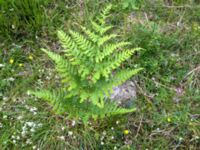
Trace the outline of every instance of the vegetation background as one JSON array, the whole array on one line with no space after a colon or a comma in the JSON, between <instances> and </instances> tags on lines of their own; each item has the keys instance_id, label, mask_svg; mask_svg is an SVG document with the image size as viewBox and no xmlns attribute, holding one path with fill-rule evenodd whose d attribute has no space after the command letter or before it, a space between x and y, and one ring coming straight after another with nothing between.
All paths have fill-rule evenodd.
<instances>
[{"instance_id":1,"label":"vegetation background","mask_svg":"<svg viewBox=\"0 0 200 150\"><path fill-rule=\"evenodd\" d=\"M200 50L200 0L19 0L0 0L0 149L97 149L180 149L199 149L200 145L200 66L199 60ZM140 47L146 49L135 55L123 65L132 69L136 66L143 67L144 71L134 78L138 90L137 100L134 101L134 106L138 108L135 113L97 122L90 121L90 127L83 126L81 122L76 122L69 120L64 116L55 115L47 103L26 94L27 89L32 88L53 87L57 77L51 63L48 59L40 50L41 47L49 47L55 51L60 49L56 35L56 29L62 29L66 31L70 29L77 30L77 24L85 25L89 25L89 21L96 16L102 8L109 3L112 3L113 7L109 22L113 24L116 28L114 32L119 33L121 39L130 41L133 47Z\"/></svg>"}]
</instances>

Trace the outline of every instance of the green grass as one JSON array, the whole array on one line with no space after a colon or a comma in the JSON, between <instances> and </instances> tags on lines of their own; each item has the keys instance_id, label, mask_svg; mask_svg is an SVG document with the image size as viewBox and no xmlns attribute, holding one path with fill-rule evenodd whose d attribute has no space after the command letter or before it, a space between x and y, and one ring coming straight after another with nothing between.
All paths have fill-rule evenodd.
<instances>
[{"instance_id":1,"label":"green grass","mask_svg":"<svg viewBox=\"0 0 200 150\"><path fill-rule=\"evenodd\" d=\"M34 1L26 0L16 1L10 0L6 1L2 0L0 2L0 9L1 13L0 18L0 30L1 36L5 36L9 39L10 37L10 40L15 39L21 39L21 37L25 37L30 36L30 31L33 33L37 33L42 27L43 26L46 19L44 11L44 6L47 5L48 1L47 0L43 1L39 0Z\"/></svg>"},{"instance_id":2,"label":"green grass","mask_svg":"<svg viewBox=\"0 0 200 150\"><path fill-rule=\"evenodd\" d=\"M91 124L87 127L80 121L76 121L74 126L73 120L68 120L66 116L55 115L51 110L50 106L41 100L37 99L26 94L27 89L47 87L53 86L56 78L55 71L51 70L53 66L48 60L40 51L39 48L48 45L56 51L59 47L55 34L56 29L62 28L66 30L77 27L76 23L81 24L87 24L87 17L93 18L103 6L107 3L103 1L89 1L80 6L80 1L71 1L66 2L59 0L52 2L44 7L46 19L44 24L34 29L24 22L22 24L26 32L33 36L20 36L21 40L15 39L22 31L9 32L9 36L0 36L4 42L0 43L0 64L4 66L0 66L0 149L45 149L118 149L122 150L147 149L151 150L170 149L186 149L197 150L200 146L200 91L199 68L200 19L199 15L200 9L198 2L194 3L185 1L177 1L171 6L167 6L160 0L152 4L151 1L145 1L139 6L137 10L129 8L123 7L122 3L115 1L111 2L117 6L113 9L113 14L110 20L114 25L121 29L115 31L122 34L121 38L130 40L134 47L138 46L144 48L145 50L137 54L124 64L127 67L135 67L135 64L146 69L136 77L138 98L133 103L138 108L135 113L110 119L100 120L96 122L91 120ZM129 134L125 135L123 130L129 130ZM4 34L8 35L7 27ZM15 61L11 64L10 59Z\"/></svg>"}]
</instances>

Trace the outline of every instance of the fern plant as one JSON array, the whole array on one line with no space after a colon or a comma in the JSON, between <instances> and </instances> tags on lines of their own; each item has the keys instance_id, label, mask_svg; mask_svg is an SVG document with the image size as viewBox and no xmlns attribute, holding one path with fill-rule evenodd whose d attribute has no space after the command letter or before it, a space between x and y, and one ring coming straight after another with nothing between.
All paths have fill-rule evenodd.
<instances>
[{"instance_id":1,"label":"fern plant","mask_svg":"<svg viewBox=\"0 0 200 150\"><path fill-rule=\"evenodd\" d=\"M41 49L55 62L56 69L62 80L62 89L55 91L42 90L37 92L31 92L33 95L46 100L52 105L54 110L58 113L68 113L70 117L74 117L81 118L85 123L90 118L96 119L118 114L122 114L135 111L135 108L131 109L120 108L116 103L106 100L112 92L113 87L120 85L131 77L139 72L142 68L134 69L120 69L121 63L128 59L136 51L140 50L140 48L129 49L125 48L131 44L128 42L116 42L117 34L109 34L108 31L114 27L105 23L112 5L108 5L100 14L95 21L91 21L92 30L81 26L82 33L70 30L68 35L64 32L60 30L57 32L59 40L64 50L64 56L55 53L45 49Z\"/></svg>"}]
</instances>

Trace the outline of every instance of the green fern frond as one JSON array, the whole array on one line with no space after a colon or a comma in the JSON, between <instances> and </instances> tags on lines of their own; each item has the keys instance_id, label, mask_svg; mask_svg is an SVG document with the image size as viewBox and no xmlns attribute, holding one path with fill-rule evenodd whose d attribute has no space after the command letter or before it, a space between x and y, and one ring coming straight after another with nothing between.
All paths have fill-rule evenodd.
<instances>
[{"instance_id":1,"label":"green fern frond","mask_svg":"<svg viewBox=\"0 0 200 150\"><path fill-rule=\"evenodd\" d=\"M105 57L110 55L116 50L125 46L127 46L131 44L130 42L120 42L116 44L109 44L105 45L103 50L97 55L96 56L95 60L97 61L95 62L101 62Z\"/></svg>"},{"instance_id":2,"label":"green fern frond","mask_svg":"<svg viewBox=\"0 0 200 150\"><path fill-rule=\"evenodd\" d=\"M91 24L93 28L93 30L97 32L97 33L101 33L102 29L101 25L100 25L94 21L91 21Z\"/></svg>"},{"instance_id":3,"label":"green fern frond","mask_svg":"<svg viewBox=\"0 0 200 150\"><path fill-rule=\"evenodd\" d=\"M44 52L56 63L56 69L61 77L62 78L62 82L66 83L70 83L69 85L69 89L73 89L77 87L78 86L78 82L76 77L78 73L77 69L68 62L67 61L67 60L63 58L59 55L49 51L45 49L40 49Z\"/></svg>"},{"instance_id":4,"label":"green fern frond","mask_svg":"<svg viewBox=\"0 0 200 150\"><path fill-rule=\"evenodd\" d=\"M105 112L100 114L103 119L106 115L107 117L115 115L120 115L128 113L135 112L136 110L136 108L128 109L124 108L120 108L117 104L113 102L111 103L112 102L108 103L108 101L105 105L105 107L103 111L103 112Z\"/></svg>"},{"instance_id":5,"label":"green fern frond","mask_svg":"<svg viewBox=\"0 0 200 150\"><path fill-rule=\"evenodd\" d=\"M58 30L57 33L59 40L62 46L65 50L72 50L70 51L75 50L77 49L76 45L73 41L70 36L69 36L64 32L60 30Z\"/></svg>"},{"instance_id":6,"label":"green fern frond","mask_svg":"<svg viewBox=\"0 0 200 150\"><path fill-rule=\"evenodd\" d=\"M115 34L109 34L111 35L107 35L98 39L98 46L101 46L110 40L117 37L117 35Z\"/></svg>"},{"instance_id":7,"label":"green fern frond","mask_svg":"<svg viewBox=\"0 0 200 150\"><path fill-rule=\"evenodd\" d=\"M65 99L66 93L64 90L61 89L56 91L43 90L35 92L36 91L29 91L29 93L37 97L46 101L53 107L53 111L57 114L69 113L68 114L69 116L67 117L75 119L74 118L78 119L80 118L84 121L85 125L91 117L92 118L95 120L99 118L103 118L115 115L120 115L136 111L136 108L129 109L121 108L116 104L113 102L108 102L108 100L105 104L105 107L101 108L100 108L96 106L91 103L86 102L82 103L80 103L78 99L74 98L74 99Z\"/></svg>"},{"instance_id":8,"label":"green fern frond","mask_svg":"<svg viewBox=\"0 0 200 150\"><path fill-rule=\"evenodd\" d=\"M123 62L132 56L132 54L136 51L140 50L140 48L136 48L134 49L128 50L124 50L114 55L115 56L111 59L106 60L102 62L101 61L102 65L98 67L97 67L93 76L93 80L96 81L97 77L101 76L101 75L107 78L108 78L110 74L111 74L114 69L118 68L121 64Z\"/></svg>"},{"instance_id":9,"label":"green fern frond","mask_svg":"<svg viewBox=\"0 0 200 150\"><path fill-rule=\"evenodd\" d=\"M128 70L130 69L125 69L118 72L108 81L98 81L95 85L95 89L98 89L98 93L93 93L96 95L100 95L105 97L105 96L109 97L113 90L113 88L120 85L129 79L133 76L137 74L142 70L144 69L142 68L137 68L139 69Z\"/></svg>"},{"instance_id":10,"label":"green fern frond","mask_svg":"<svg viewBox=\"0 0 200 150\"><path fill-rule=\"evenodd\" d=\"M92 103L100 108L103 108L104 106L104 97L105 99L104 95L100 95L102 94L97 90L93 89L94 90L86 91L80 91L80 103L82 103L86 101L88 101Z\"/></svg>"},{"instance_id":11,"label":"green fern frond","mask_svg":"<svg viewBox=\"0 0 200 150\"><path fill-rule=\"evenodd\" d=\"M106 26L101 29L100 34L102 35L114 27L115 26L109 25L111 26Z\"/></svg>"},{"instance_id":12,"label":"green fern frond","mask_svg":"<svg viewBox=\"0 0 200 150\"><path fill-rule=\"evenodd\" d=\"M66 111L63 106L65 105L65 103L64 99L66 95L66 91L65 93L63 89L62 91L61 89L57 91L53 90L55 91L44 90L36 91L29 91L29 93L48 102L52 106L54 111L58 114L62 114L62 113L66 112Z\"/></svg>"},{"instance_id":13,"label":"green fern frond","mask_svg":"<svg viewBox=\"0 0 200 150\"><path fill-rule=\"evenodd\" d=\"M79 60L81 59L77 59L81 57L81 53L78 49L76 44L72 39L72 38L62 31L60 29L57 33L59 40L61 44L64 49L64 51L66 54L66 55L69 59L71 63L71 64L75 65L80 64L80 61Z\"/></svg>"},{"instance_id":14,"label":"green fern frond","mask_svg":"<svg viewBox=\"0 0 200 150\"><path fill-rule=\"evenodd\" d=\"M68 116L72 118L81 118L86 123L91 118L95 119L108 117L109 116L127 113L135 111L135 109L129 109L121 108L115 103L107 100L112 92L113 88L121 84L142 70L141 68L130 70L127 69L121 70L120 65L134 54L135 51L141 50L141 48L130 49L126 47L132 44L129 42L121 42L115 38L119 35L106 33L109 30L114 27L111 25L106 25L106 19L108 16L111 9L111 4L105 9L103 10L98 19L100 21L91 21L92 25L92 30L81 26L83 34L75 31L69 30L69 35L60 30L57 32L60 43L64 50L64 56L55 53L45 49L41 49L55 62L56 69L62 80L62 90L51 90L53 91L42 90L38 92L32 92L32 94L49 102L50 104L57 113L68 113Z\"/></svg>"},{"instance_id":15,"label":"green fern frond","mask_svg":"<svg viewBox=\"0 0 200 150\"><path fill-rule=\"evenodd\" d=\"M96 43L100 37L98 35L86 28L81 26L81 28L89 38L92 42Z\"/></svg>"},{"instance_id":16,"label":"green fern frond","mask_svg":"<svg viewBox=\"0 0 200 150\"><path fill-rule=\"evenodd\" d=\"M111 81L112 82L114 82L112 84L116 86L120 85L129 79L133 76L137 74L142 70L144 69L142 68L139 68L135 69L131 69L133 70L125 69L120 71L116 73Z\"/></svg>"},{"instance_id":17,"label":"green fern frond","mask_svg":"<svg viewBox=\"0 0 200 150\"><path fill-rule=\"evenodd\" d=\"M92 99L92 101L95 101L95 105L102 107L104 105L101 105L100 101L106 98L105 97L105 96L109 97L112 92L113 88L120 85L142 70L144 68L137 68L139 69L127 70L129 69L122 70L118 72L108 81L98 81L95 85L94 89L97 89L93 91L95 92L90 93L90 99Z\"/></svg>"},{"instance_id":18,"label":"green fern frond","mask_svg":"<svg viewBox=\"0 0 200 150\"><path fill-rule=\"evenodd\" d=\"M110 11L112 7L112 6L110 3L104 10L103 8L102 14L101 12L99 17L97 17L97 20L101 23L102 27L104 24L105 26L106 20Z\"/></svg>"},{"instance_id":19,"label":"green fern frond","mask_svg":"<svg viewBox=\"0 0 200 150\"><path fill-rule=\"evenodd\" d=\"M81 106L78 109L74 110L69 110L77 114L85 123L86 125L90 117L95 120L97 120L99 118L104 119L102 118L109 117L115 115L120 115L136 111L136 108L128 109L124 108L120 108L116 103L112 102L106 101L104 106L103 108L99 108L99 107L94 105L91 103L83 102L85 103L81 103L77 106ZM76 105L72 105L75 109L77 105L75 104ZM71 117L74 117L72 114Z\"/></svg>"},{"instance_id":20,"label":"green fern frond","mask_svg":"<svg viewBox=\"0 0 200 150\"><path fill-rule=\"evenodd\" d=\"M108 15L109 14L111 9L112 9L112 4L108 4L102 11L103 16L104 15Z\"/></svg>"},{"instance_id":21,"label":"green fern frond","mask_svg":"<svg viewBox=\"0 0 200 150\"><path fill-rule=\"evenodd\" d=\"M133 48L135 49L125 50L121 51L115 54L113 60L112 58L112 62L110 62L110 60L106 62L105 63L107 67L104 68L104 70L105 70L109 69L108 70L112 69L113 70L120 66L122 62L123 62L130 58L136 51L140 50L140 48Z\"/></svg>"},{"instance_id":22,"label":"green fern frond","mask_svg":"<svg viewBox=\"0 0 200 150\"><path fill-rule=\"evenodd\" d=\"M109 25L111 26L107 26L103 27L94 21L91 21L92 26L95 31L101 35L102 35L108 31L109 30L113 28L113 26Z\"/></svg>"},{"instance_id":23,"label":"green fern frond","mask_svg":"<svg viewBox=\"0 0 200 150\"><path fill-rule=\"evenodd\" d=\"M78 46L78 48L82 50L81 52L87 56L91 56L93 54L91 53L94 48L94 47L91 42L84 37L84 36L77 32L75 32L71 30L70 29L70 34L71 34L73 39L76 43Z\"/></svg>"}]
</instances>

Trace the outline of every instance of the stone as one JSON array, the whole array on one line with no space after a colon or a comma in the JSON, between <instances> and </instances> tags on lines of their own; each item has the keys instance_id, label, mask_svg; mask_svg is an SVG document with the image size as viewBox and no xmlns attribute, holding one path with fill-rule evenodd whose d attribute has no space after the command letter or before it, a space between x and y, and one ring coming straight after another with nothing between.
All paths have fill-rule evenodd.
<instances>
[{"instance_id":1,"label":"stone","mask_svg":"<svg viewBox=\"0 0 200 150\"><path fill-rule=\"evenodd\" d=\"M113 88L113 91L110 97L111 101L115 101L120 105L128 107L130 107L135 99L136 99L136 86L134 82L132 81L128 81L123 84L119 86Z\"/></svg>"}]
</instances>

